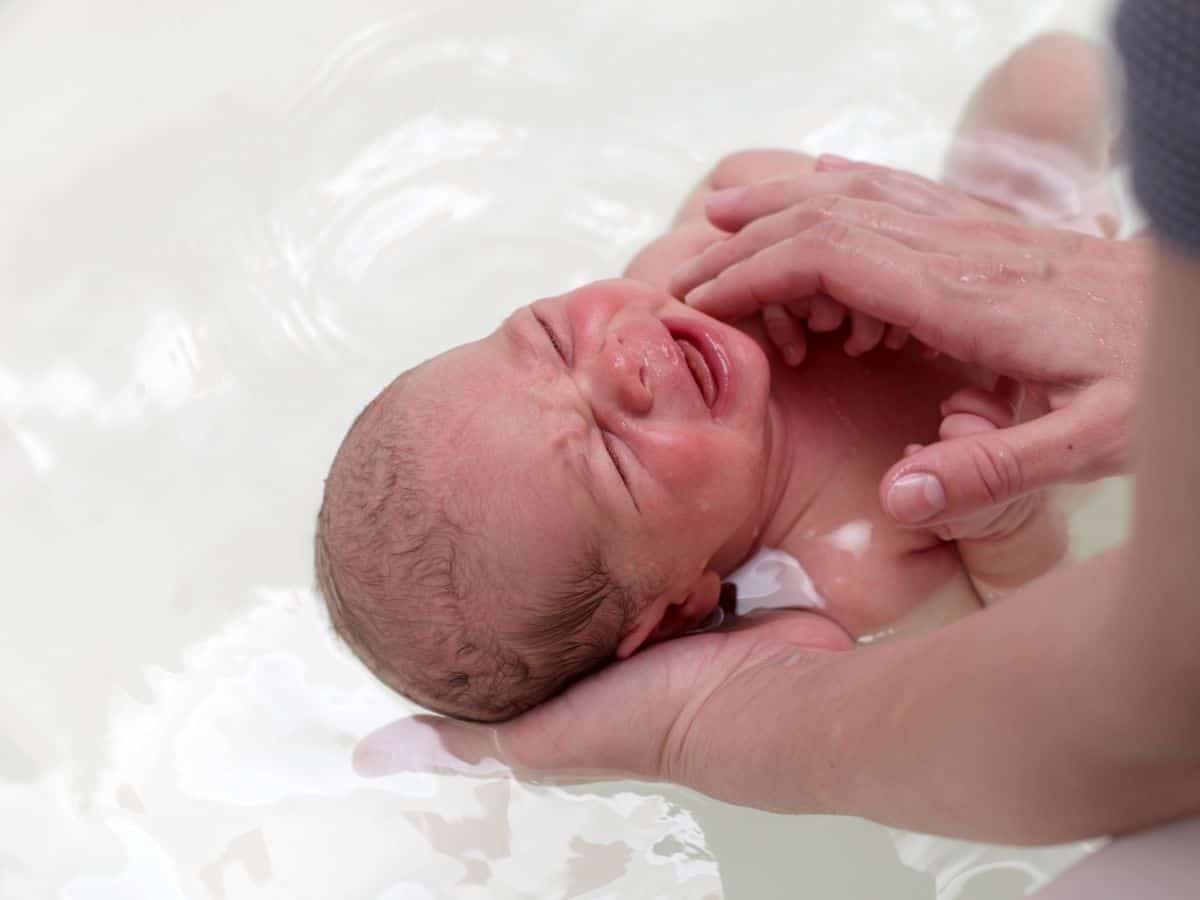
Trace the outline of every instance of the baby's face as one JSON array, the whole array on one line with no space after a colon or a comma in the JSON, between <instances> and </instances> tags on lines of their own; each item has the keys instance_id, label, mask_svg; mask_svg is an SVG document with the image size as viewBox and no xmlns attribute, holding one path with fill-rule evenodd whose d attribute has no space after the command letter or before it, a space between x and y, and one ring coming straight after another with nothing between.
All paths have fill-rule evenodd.
<instances>
[{"instance_id":1,"label":"baby's face","mask_svg":"<svg viewBox=\"0 0 1200 900\"><path fill-rule=\"evenodd\" d=\"M597 548L612 574L629 584L653 584L657 590L681 588L697 577L736 535L752 527L762 500L768 424L769 367L761 348L744 333L692 310L666 294L638 282L610 280L521 307L487 339L449 351L419 370L423 394L432 400L441 436L431 463L448 489L452 514L483 535L498 558L488 561L531 593L553 592L586 548Z\"/></svg>"}]
</instances>

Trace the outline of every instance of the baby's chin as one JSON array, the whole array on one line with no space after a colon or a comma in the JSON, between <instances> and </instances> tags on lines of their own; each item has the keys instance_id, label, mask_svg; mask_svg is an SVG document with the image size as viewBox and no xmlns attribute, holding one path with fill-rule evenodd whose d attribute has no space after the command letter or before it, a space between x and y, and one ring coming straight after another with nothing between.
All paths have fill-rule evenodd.
<instances>
[{"instance_id":1,"label":"baby's chin","mask_svg":"<svg viewBox=\"0 0 1200 900\"><path fill-rule=\"evenodd\" d=\"M766 413L775 377L773 362L768 351L764 346L765 337L761 335L761 327L755 323L746 322L744 327L723 326L721 338L726 345L737 386L738 399L736 403L738 410L735 417L739 424L750 426L760 426Z\"/></svg>"}]
</instances>

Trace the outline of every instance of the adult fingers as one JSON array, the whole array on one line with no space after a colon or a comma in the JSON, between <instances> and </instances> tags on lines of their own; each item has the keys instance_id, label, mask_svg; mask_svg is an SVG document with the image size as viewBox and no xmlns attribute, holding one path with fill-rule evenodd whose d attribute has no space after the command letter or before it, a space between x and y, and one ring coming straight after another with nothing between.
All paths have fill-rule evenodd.
<instances>
[{"instance_id":1,"label":"adult fingers","mask_svg":"<svg viewBox=\"0 0 1200 900\"><path fill-rule=\"evenodd\" d=\"M740 318L766 306L796 298L824 295L843 305L913 331L922 322L950 309L929 278L933 264L953 265L954 257L919 253L899 241L869 228L859 228L840 220L828 218L724 268L716 276L684 294L685 302L705 313L728 320ZM673 278L673 288L681 280Z\"/></svg>"},{"instance_id":2,"label":"adult fingers","mask_svg":"<svg viewBox=\"0 0 1200 900\"><path fill-rule=\"evenodd\" d=\"M496 741L496 731L494 727L428 715L417 715L392 722L372 732L359 741L353 752L352 761L355 771L365 777L380 777L402 772L421 772L468 775L486 777L512 771Z\"/></svg>"},{"instance_id":3,"label":"adult fingers","mask_svg":"<svg viewBox=\"0 0 1200 900\"><path fill-rule=\"evenodd\" d=\"M688 298L693 291L767 250L803 236L833 239L869 233L914 251L930 254L924 264L955 268L962 284L987 288L992 280L1008 287L1022 279L1033 280L1045 277L1049 258L1058 253L1060 239L1052 232L1033 232L1006 223L973 219L947 219L914 214L892 204L835 196L814 197L756 221L737 233L704 249L700 254L679 266L671 275L667 289L677 297ZM745 304L744 312L752 311L754 304ZM840 302L849 302L845 297L833 297Z\"/></svg>"},{"instance_id":4,"label":"adult fingers","mask_svg":"<svg viewBox=\"0 0 1200 900\"><path fill-rule=\"evenodd\" d=\"M1018 358L1036 357L1041 344L1031 345L1030 321L1063 318L1064 312L1044 309L1027 287L1045 279L1045 261L1028 252L1017 252L1007 262L960 252L979 236L944 230L955 222L915 216L877 204L842 199L793 235L728 266L713 278L683 294L688 305L724 320L736 320L772 304L823 293L855 311L907 330L926 347L949 354L963 362L979 363L999 371L1022 366ZM888 226L894 219L932 223L923 237L918 228L898 239ZM857 224L863 206L873 207L874 222ZM678 272L671 285L678 295L691 276L681 281ZM958 231L967 231L978 222L958 223ZM924 247L926 243L957 252L938 252ZM701 265L710 250L688 266ZM1038 334L1043 344L1051 333L1044 330ZM1014 375L1029 376L1025 371L1009 371Z\"/></svg>"},{"instance_id":5,"label":"adult fingers","mask_svg":"<svg viewBox=\"0 0 1200 900\"><path fill-rule=\"evenodd\" d=\"M607 768L598 765L595 759L603 758L604 748L599 746L584 747L572 742L541 743L531 732L530 719L536 716L535 712L509 722L488 725L423 714L400 719L373 731L360 740L352 753L352 764L357 774L368 779L406 773L424 773L486 778L514 776L523 780L563 785L594 780L601 777L632 774L614 762ZM651 778L654 772L635 773Z\"/></svg>"},{"instance_id":6,"label":"adult fingers","mask_svg":"<svg viewBox=\"0 0 1200 900\"><path fill-rule=\"evenodd\" d=\"M711 244L691 259L679 265L671 275L667 289L678 297L682 297L693 288L714 278L727 268L787 239L830 220L871 229L913 249L934 251L945 245L948 236L961 237L961 232L934 233L914 216L892 205L867 201L854 201L830 195L810 199L758 220L725 239Z\"/></svg>"},{"instance_id":7,"label":"adult fingers","mask_svg":"<svg viewBox=\"0 0 1200 900\"><path fill-rule=\"evenodd\" d=\"M699 717L709 702L764 659L797 649L828 651L851 649L853 642L840 626L808 611L778 610L733 617L715 631L664 642L583 679L560 695L510 721L494 724L479 724L425 715L404 718L374 731L361 740L353 753L354 768L367 778L406 772L454 773L479 777L514 775L523 779L563 783L621 776L649 779L670 777L703 790L714 773L704 767L692 772L678 761L690 759L689 742L710 743L713 737L709 730L727 727L722 717ZM814 660L825 654L815 652L805 658Z\"/></svg>"},{"instance_id":8,"label":"adult fingers","mask_svg":"<svg viewBox=\"0 0 1200 900\"><path fill-rule=\"evenodd\" d=\"M929 526L950 522L990 507L1001 506L1021 496L1058 483L1087 480L1118 472L1128 462L1122 457L1133 399L1127 385L1108 382L1094 385L1077 395L1069 405L1026 423L1007 428L979 431L929 445L900 461L883 477L880 499L885 510L901 524Z\"/></svg>"},{"instance_id":9,"label":"adult fingers","mask_svg":"<svg viewBox=\"0 0 1200 900\"><path fill-rule=\"evenodd\" d=\"M977 202L957 189L909 171L898 169L881 164L851 159L835 154L821 154L814 162L812 171L820 173L871 173L888 176L893 179L923 186L950 196L962 197Z\"/></svg>"},{"instance_id":10,"label":"adult fingers","mask_svg":"<svg viewBox=\"0 0 1200 900\"><path fill-rule=\"evenodd\" d=\"M695 256L679 265L671 274L667 289L680 298L693 287L709 280L728 267L786 239L816 224L836 202L834 198L825 198L821 201L793 206L755 222L741 231L707 247Z\"/></svg>"},{"instance_id":11,"label":"adult fingers","mask_svg":"<svg viewBox=\"0 0 1200 900\"><path fill-rule=\"evenodd\" d=\"M826 169L727 189L713 193L706 203L706 213L710 222L724 231L736 232L753 221L814 197L836 195L888 203L917 214L966 216L979 214L982 205L958 191L916 175L884 167L852 163L841 169Z\"/></svg>"},{"instance_id":12,"label":"adult fingers","mask_svg":"<svg viewBox=\"0 0 1200 900\"><path fill-rule=\"evenodd\" d=\"M923 209L915 202L913 210L933 215L972 218L978 217L1018 222L1022 220L1016 214L989 204L957 188L915 173L878 164L849 159L835 154L823 154L816 159L812 170L819 173L872 174L906 185L909 191L927 199Z\"/></svg>"},{"instance_id":13,"label":"adult fingers","mask_svg":"<svg viewBox=\"0 0 1200 900\"><path fill-rule=\"evenodd\" d=\"M351 756L355 771L365 777L380 777L401 773L453 774L484 778L513 775L523 779L567 783L615 775L656 777L659 749L652 735L664 727L663 722L640 721L641 728L633 732L619 726L618 714L600 715L576 696L577 689L507 722L492 724L468 722L431 715L416 715L391 722L360 739ZM639 708L628 702L621 707L632 722L669 714L650 705ZM579 685L589 695L595 681L605 681L607 670Z\"/></svg>"},{"instance_id":14,"label":"adult fingers","mask_svg":"<svg viewBox=\"0 0 1200 900\"><path fill-rule=\"evenodd\" d=\"M730 188L711 194L706 205L706 215L712 224L725 231L736 232L754 221L818 196L842 196L889 203L912 212L929 214L935 211L936 202L914 185L882 172L839 172L813 173L764 181L755 184Z\"/></svg>"},{"instance_id":15,"label":"adult fingers","mask_svg":"<svg viewBox=\"0 0 1200 900\"><path fill-rule=\"evenodd\" d=\"M872 164L856 161L838 154L825 153L818 155L814 163L814 171L833 171L867 167Z\"/></svg>"}]
</instances>

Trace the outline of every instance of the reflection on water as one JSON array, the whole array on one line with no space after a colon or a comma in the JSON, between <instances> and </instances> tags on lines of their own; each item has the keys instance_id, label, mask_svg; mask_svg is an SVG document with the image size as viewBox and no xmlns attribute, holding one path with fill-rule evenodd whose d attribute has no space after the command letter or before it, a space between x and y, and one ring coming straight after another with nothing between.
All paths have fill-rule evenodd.
<instances>
[{"instance_id":1,"label":"reflection on water","mask_svg":"<svg viewBox=\"0 0 1200 900\"><path fill-rule=\"evenodd\" d=\"M1022 853L902 835L855 820L781 817L722 805L667 786L624 783L570 789L418 773L366 780L352 768L352 749L362 736L413 709L375 683L333 639L310 587L310 532L322 476L348 420L384 381L433 352L486 332L517 303L617 272L635 249L662 228L689 184L724 151L758 143L822 148L932 170L959 102L983 66L1040 26L1092 23L1098 4L847 1L832 12L822 5L712 0L593 4L437 2L219 3L205 8L116 0L95 13L13 0L0 6L1 100L7 126L0 148L0 483L7 633L0 674L0 894L5 897L368 898L553 896L1011 898L1077 856L1078 847ZM862 535L838 535L852 554Z\"/></svg>"}]
</instances>

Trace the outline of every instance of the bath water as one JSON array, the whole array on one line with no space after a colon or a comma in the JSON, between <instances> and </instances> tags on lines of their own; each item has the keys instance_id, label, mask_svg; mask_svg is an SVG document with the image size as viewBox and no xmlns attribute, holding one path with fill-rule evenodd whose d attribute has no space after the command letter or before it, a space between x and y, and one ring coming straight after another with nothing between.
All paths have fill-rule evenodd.
<instances>
[{"instance_id":1,"label":"bath water","mask_svg":"<svg viewBox=\"0 0 1200 900\"><path fill-rule=\"evenodd\" d=\"M324 471L352 415L393 375L438 351L488 332L517 304L618 272L634 251L665 228L680 197L723 152L759 144L834 151L935 173L957 110L980 75L1017 43L1050 26L1101 34L1105 4L1075 0L843 0L839 3L697 0L481 3L475 0L40 3L0 2L0 475L4 629L0 673L0 897L17 898L287 898L854 898L1004 900L1020 896L1087 851L1081 846L1020 850L935 839L845 818L776 816L721 804L669 786L629 782L568 789L423 774L364 780L349 763L359 737L415 708L379 685L334 639L313 588L310 540ZM1119 485L1091 502L1080 518L1085 551L1119 539L1128 501Z\"/></svg>"}]
</instances>

